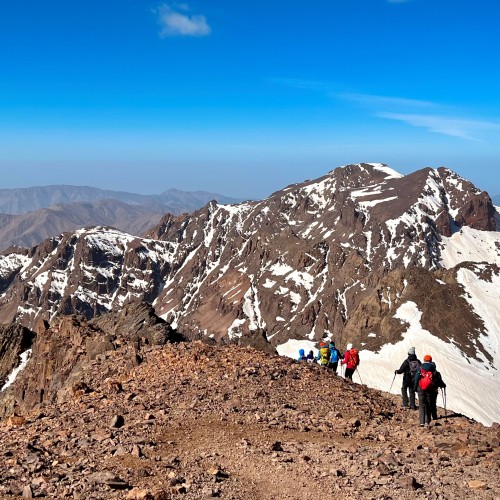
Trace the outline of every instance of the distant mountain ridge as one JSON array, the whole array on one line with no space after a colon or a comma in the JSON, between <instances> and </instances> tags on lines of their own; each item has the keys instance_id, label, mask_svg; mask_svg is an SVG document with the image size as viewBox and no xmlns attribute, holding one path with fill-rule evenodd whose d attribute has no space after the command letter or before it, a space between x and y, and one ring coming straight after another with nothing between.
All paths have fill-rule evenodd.
<instances>
[{"instance_id":1,"label":"distant mountain ridge","mask_svg":"<svg viewBox=\"0 0 500 500\"><path fill-rule=\"evenodd\" d=\"M0 214L6 214L17 215L57 205L79 202L94 202L99 200L110 199L117 200L127 204L142 207L152 212L179 214L186 212L191 212L200 208L210 201L215 200L219 203L226 204L236 203L242 200L204 191L189 192L171 188L159 194L148 195L119 191L106 190L87 186L59 185L50 185L25 188L7 189L0 189Z\"/></svg>"},{"instance_id":2,"label":"distant mountain ridge","mask_svg":"<svg viewBox=\"0 0 500 500\"><path fill-rule=\"evenodd\" d=\"M0 214L0 251L13 246L18 246L30 248L41 243L47 238L54 237L62 233L92 226L111 226L133 235L142 235L149 229L154 227L161 219L164 213L151 211L141 206L131 205L117 200L105 199L92 202L78 202L57 205L17 215Z\"/></svg>"},{"instance_id":3,"label":"distant mountain ridge","mask_svg":"<svg viewBox=\"0 0 500 500\"><path fill-rule=\"evenodd\" d=\"M213 200L223 204L235 203L239 201L219 194L202 191L192 192L170 189L158 195L144 195L119 191L113 191L84 186L55 185L50 186L0 190L0 251L13 246L33 247L48 238L56 236L64 232L91 226L111 226L131 234L140 236L157 224L163 215L170 213L176 215L193 212Z\"/></svg>"}]
</instances>

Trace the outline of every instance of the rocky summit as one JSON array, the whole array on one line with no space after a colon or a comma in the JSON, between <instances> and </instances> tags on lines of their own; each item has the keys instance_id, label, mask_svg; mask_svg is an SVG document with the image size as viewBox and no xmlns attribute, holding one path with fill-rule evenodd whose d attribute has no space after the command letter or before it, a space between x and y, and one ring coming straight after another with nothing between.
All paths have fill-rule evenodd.
<instances>
[{"instance_id":1,"label":"rocky summit","mask_svg":"<svg viewBox=\"0 0 500 500\"><path fill-rule=\"evenodd\" d=\"M60 382L60 397L33 406L32 411L20 411L0 420L0 498L157 499L302 499L331 498L390 499L492 499L499 498L500 426L487 428L458 414L439 409L439 419L426 429L418 426L417 412L401 408L399 398L340 378L326 368L264 353L249 347L208 345L199 341L158 345L134 343L140 362L131 363L130 345L125 342L89 355L88 345L82 344L78 356L88 356L88 363L81 363L78 375ZM81 326L68 328L76 332Z\"/></svg>"}]
</instances>

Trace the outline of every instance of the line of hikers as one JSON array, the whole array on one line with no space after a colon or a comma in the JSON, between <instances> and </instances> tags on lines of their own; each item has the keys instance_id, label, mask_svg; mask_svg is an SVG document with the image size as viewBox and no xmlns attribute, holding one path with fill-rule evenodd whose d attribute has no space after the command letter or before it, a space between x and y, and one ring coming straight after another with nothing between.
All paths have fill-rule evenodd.
<instances>
[{"instance_id":1,"label":"line of hikers","mask_svg":"<svg viewBox=\"0 0 500 500\"><path fill-rule=\"evenodd\" d=\"M360 362L358 351L353 348L352 344L347 345L345 354L342 356L341 352L336 347L334 341L327 343L321 341L317 355L315 357L312 349L306 357L304 349L300 349L298 361L305 361L317 363L330 369L337 375L338 364L346 365L345 374L345 378L352 380L352 377Z\"/></svg>"},{"instance_id":2,"label":"line of hikers","mask_svg":"<svg viewBox=\"0 0 500 500\"><path fill-rule=\"evenodd\" d=\"M394 382L396 375L403 374L403 378L401 391L402 395L402 404L403 408L417 409L415 394L418 393L419 408L419 420L421 428L430 424L432 420L437 420L437 400L439 389L443 389L443 400L446 409L446 386L440 373L436 370L436 366L429 354L425 354L423 364L416 356L415 347L411 347L408 352L408 357L403 362L400 368L394 372ZM338 364L345 365L345 378L352 380L353 375L360 363L359 354L357 350L353 348L352 344L348 344L344 355L337 349L334 342L330 341L329 343L321 342L316 357L311 349L306 357L304 349L300 349L298 361L314 362L331 369L337 375Z\"/></svg>"}]
</instances>

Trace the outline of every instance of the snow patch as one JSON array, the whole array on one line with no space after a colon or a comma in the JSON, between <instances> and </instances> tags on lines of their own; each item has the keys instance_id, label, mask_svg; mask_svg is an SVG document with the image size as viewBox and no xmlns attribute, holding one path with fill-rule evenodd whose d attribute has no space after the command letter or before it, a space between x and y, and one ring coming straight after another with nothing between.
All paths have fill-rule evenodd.
<instances>
[{"instance_id":1,"label":"snow patch","mask_svg":"<svg viewBox=\"0 0 500 500\"><path fill-rule=\"evenodd\" d=\"M443 245L440 264L444 267L448 269L452 268L464 262L485 262L500 265L500 232L484 231L473 229L465 225L461 230L450 237L442 237Z\"/></svg>"},{"instance_id":2,"label":"snow patch","mask_svg":"<svg viewBox=\"0 0 500 500\"><path fill-rule=\"evenodd\" d=\"M31 348L20 354L20 364L11 372L7 378L6 382L0 390L0 393L9 387L9 386L13 384L19 374L26 366L31 356L32 350Z\"/></svg>"},{"instance_id":3,"label":"snow patch","mask_svg":"<svg viewBox=\"0 0 500 500\"><path fill-rule=\"evenodd\" d=\"M276 349L279 355L289 357L295 359L299 358L299 350L303 348L306 354L311 350L313 350L315 357L318 351L315 345L317 343L309 340L303 340L290 339L286 343L278 345Z\"/></svg>"}]
</instances>

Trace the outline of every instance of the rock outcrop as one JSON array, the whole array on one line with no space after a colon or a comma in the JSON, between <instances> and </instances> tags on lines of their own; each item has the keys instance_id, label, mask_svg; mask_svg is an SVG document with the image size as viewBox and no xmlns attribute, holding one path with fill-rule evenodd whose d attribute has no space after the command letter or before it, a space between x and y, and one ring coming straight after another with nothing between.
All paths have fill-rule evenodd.
<instances>
[{"instance_id":1,"label":"rock outcrop","mask_svg":"<svg viewBox=\"0 0 500 500\"><path fill-rule=\"evenodd\" d=\"M175 332L168 323L157 317L149 304L133 302L117 313L111 313L89 321L85 317L72 315L59 317L38 334L33 342L30 331L22 327L4 327L5 338L10 340L10 345L6 343L3 361L6 374L19 364L18 355L29 346L32 350L31 357L28 365L17 377L14 385L0 394L0 415L4 415L17 411L25 412L42 406L48 402L61 402L70 399L74 392L85 388L78 385L82 374L97 357L105 356L107 352L118 349L128 361L130 368L142 362L142 347L149 345L161 345L182 340L182 336Z\"/></svg>"}]
</instances>

